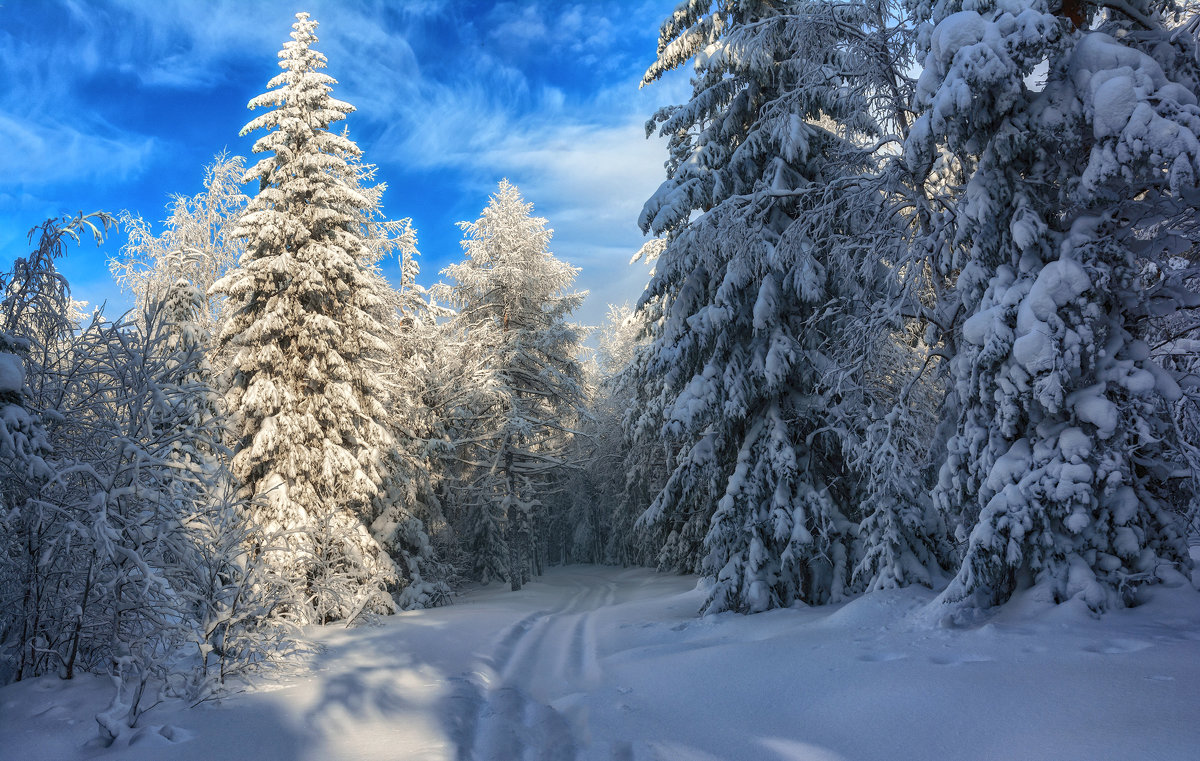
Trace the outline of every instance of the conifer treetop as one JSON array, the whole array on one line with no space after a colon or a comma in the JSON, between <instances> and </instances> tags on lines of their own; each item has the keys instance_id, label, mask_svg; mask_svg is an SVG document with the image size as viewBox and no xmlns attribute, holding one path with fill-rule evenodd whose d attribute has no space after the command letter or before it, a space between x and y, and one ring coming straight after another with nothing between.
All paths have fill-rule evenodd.
<instances>
[{"instance_id":1,"label":"conifer treetop","mask_svg":"<svg viewBox=\"0 0 1200 761\"><path fill-rule=\"evenodd\" d=\"M548 247L554 231L547 227L547 219L533 216L533 204L523 199L516 185L503 178L479 218L472 222L460 222L459 227L466 233L461 243L467 256L466 261L446 267L442 272L459 284L450 300L461 306L490 304L508 310L520 304L541 304L535 311L544 311L555 319L563 317L578 308L585 293L566 293L580 270L555 257Z\"/></svg>"},{"instance_id":2,"label":"conifer treetop","mask_svg":"<svg viewBox=\"0 0 1200 761\"><path fill-rule=\"evenodd\" d=\"M327 164L323 162L304 168L320 171L343 164L342 156L360 156L360 149L345 136L328 131L330 126L355 110L353 105L331 97L332 87L338 81L322 71L327 65L327 58L313 47L318 40L314 32L319 23L310 19L306 12L297 13L290 40L278 54L283 71L268 82L268 91L249 100L248 109L273 108L251 120L240 132L241 137L260 129L271 130L256 141L252 149L254 153L274 152L275 156L263 159L246 173L245 180L259 179L265 185L270 183L271 169L301 158L298 149L311 140L316 140L319 154L335 157Z\"/></svg>"}]
</instances>

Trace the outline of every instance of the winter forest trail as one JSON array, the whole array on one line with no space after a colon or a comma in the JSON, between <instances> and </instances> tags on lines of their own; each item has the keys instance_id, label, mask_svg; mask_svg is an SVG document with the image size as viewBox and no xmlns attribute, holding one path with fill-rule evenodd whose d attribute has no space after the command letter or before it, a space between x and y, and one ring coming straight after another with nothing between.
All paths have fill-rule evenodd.
<instances>
[{"instance_id":1,"label":"winter forest trail","mask_svg":"<svg viewBox=\"0 0 1200 761\"><path fill-rule=\"evenodd\" d=\"M470 591L449 607L402 613L362 627L309 629L317 650L291 677L264 679L255 689L189 710L167 703L146 713L143 728L122 745L104 749L87 746L96 733L93 717L109 700L108 682L96 676L66 682L50 677L0 688L0 760L49 761L88 759L204 761L697 761L928 761L932 759L1054 761L1121 759L1194 761L1200 738L1200 595L1188 588L1158 589L1148 604L1096 620L1072 605L1052 607L1025 598L972 629L947 629L930 623L931 590L909 589L872 594L840 605L772 611L754 616L695 616L704 596L693 577L664 576L648 570L579 566L553 569L515 594L495 585Z\"/></svg>"},{"instance_id":2,"label":"winter forest trail","mask_svg":"<svg viewBox=\"0 0 1200 761\"><path fill-rule=\"evenodd\" d=\"M490 654L482 660L487 664L467 677L454 678L455 690L448 713L457 761L533 758L548 761L570 761L575 758L587 733L586 712L558 710L553 700L581 694L600 677L594 619L601 609L615 602L619 585L625 594L636 596L636 587L611 580L596 586L594 576L572 574L570 568L551 576L549 586L562 594L555 608L532 613L506 628L487 646Z\"/></svg>"}]
</instances>

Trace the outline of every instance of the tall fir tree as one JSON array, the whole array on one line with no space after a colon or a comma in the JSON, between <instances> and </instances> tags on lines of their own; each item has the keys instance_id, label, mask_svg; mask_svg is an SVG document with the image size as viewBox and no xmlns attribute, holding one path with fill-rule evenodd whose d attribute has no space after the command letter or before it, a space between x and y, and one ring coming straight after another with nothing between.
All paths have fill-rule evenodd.
<instances>
[{"instance_id":1,"label":"tall fir tree","mask_svg":"<svg viewBox=\"0 0 1200 761\"><path fill-rule=\"evenodd\" d=\"M389 444L382 405L386 387L372 358L386 352L382 282L368 271L374 259L362 213L371 203L349 178L349 163L361 153L352 141L328 128L354 109L330 95L335 80L322 72L327 59L314 49L316 22L300 12L280 55L282 72L267 84L272 90L251 100L250 108L272 108L246 125L242 133L268 129L254 144L253 152L269 154L247 172L246 181L259 180L259 189L235 230L246 246L237 267L212 287L230 303L219 341L229 360L226 400L234 434L232 468L248 494L260 499L263 524L288 534L285 548L273 554L279 567L296 575L308 603L300 618L321 621L351 616L365 608L387 610L393 606L382 585L395 578L392 563L364 526L379 488L381 455Z\"/></svg>"},{"instance_id":2,"label":"tall fir tree","mask_svg":"<svg viewBox=\"0 0 1200 761\"><path fill-rule=\"evenodd\" d=\"M638 529L656 536L660 566L700 572L714 581L703 610L755 612L801 600L815 604L840 598L850 584L858 504L845 451L856 411L842 393L833 348L847 340L839 311L870 298L840 243L855 239L877 215L881 198L861 181L874 162L868 144L883 129L872 99L883 80L865 53L864 30L878 23L877 5L854 3L691 0L681 4L661 28L658 59L645 75L645 84L694 58L693 94L688 104L661 109L647 125L672 141L667 180L646 204L640 222L644 230L667 238L642 302L657 333L648 351L637 359L642 410L659 410L660 426L647 426L644 416L631 421L639 433L677 443L667 482L638 521Z\"/></svg>"},{"instance_id":3,"label":"tall fir tree","mask_svg":"<svg viewBox=\"0 0 1200 761\"><path fill-rule=\"evenodd\" d=\"M454 322L461 347L463 396L456 402L461 482L459 495L467 542L474 557L476 576L483 579L504 577L517 589L543 566L544 498L554 472L564 467L571 432L565 425L582 406L581 371L575 356L581 336L577 327L566 322L584 296L569 290L578 271L549 252L551 234L544 219L531 216L532 204L524 201L515 185L502 181L478 220L459 224L467 235L462 243L468 258L442 271L455 282L448 288L449 301L459 310Z\"/></svg>"}]
</instances>

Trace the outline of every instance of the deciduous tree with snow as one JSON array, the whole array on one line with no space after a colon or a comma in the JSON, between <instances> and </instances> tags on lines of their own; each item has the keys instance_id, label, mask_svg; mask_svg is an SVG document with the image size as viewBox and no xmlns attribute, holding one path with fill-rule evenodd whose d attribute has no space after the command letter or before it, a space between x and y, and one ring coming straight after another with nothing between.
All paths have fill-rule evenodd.
<instances>
[{"instance_id":1,"label":"deciduous tree with snow","mask_svg":"<svg viewBox=\"0 0 1200 761\"><path fill-rule=\"evenodd\" d=\"M34 677L62 668L67 677L73 673L78 641L71 632L82 625L82 610L77 617L72 609L82 591L86 552L76 541L87 523L77 506L65 505L46 492L57 473L54 454L61 461L79 453L65 450L74 430L62 414L71 406L67 368L75 354L75 324L68 282L55 266L68 244L90 231L99 243L104 235L96 221L107 230L112 218L102 214L48 220L29 234L36 244L28 256L17 258L11 271L0 277L0 551L0 683Z\"/></svg>"},{"instance_id":2,"label":"deciduous tree with snow","mask_svg":"<svg viewBox=\"0 0 1200 761\"><path fill-rule=\"evenodd\" d=\"M137 308L143 312L154 307L182 277L195 286L205 298L204 309L198 316L200 328L215 335L221 303L208 297L209 287L235 265L242 251L243 241L232 234L238 218L248 200L242 191L241 183L245 171L243 157L220 153L205 170L204 191L193 196L175 195L168 207L170 216L163 223L164 229L159 234L140 216L125 211L119 219L129 238L117 257L109 260L109 268L118 284L133 294Z\"/></svg>"}]
</instances>

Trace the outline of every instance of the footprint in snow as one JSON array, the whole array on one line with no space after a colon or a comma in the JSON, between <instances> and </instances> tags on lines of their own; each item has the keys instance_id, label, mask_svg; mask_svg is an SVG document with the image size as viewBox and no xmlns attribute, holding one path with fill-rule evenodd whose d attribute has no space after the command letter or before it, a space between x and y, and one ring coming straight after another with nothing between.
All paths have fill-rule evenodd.
<instances>
[{"instance_id":1,"label":"footprint in snow","mask_svg":"<svg viewBox=\"0 0 1200 761\"><path fill-rule=\"evenodd\" d=\"M906 653L890 652L871 652L859 656L858 660L865 662L886 662L904 659L908 657Z\"/></svg>"},{"instance_id":2,"label":"footprint in snow","mask_svg":"<svg viewBox=\"0 0 1200 761\"><path fill-rule=\"evenodd\" d=\"M54 719L63 719L70 718L70 712L61 705L53 704L39 711L32 713L31 716L39 718Z\"/></svg>"},{"instance_id":3,"label":"footprint in snow","mask_svg":"<svg viewBox=\"0 0 1200 761\"><path fill-rule=\"evenodd\" d=\"M1115 638L1087 645L1083 649L1089 652L1104 654L1120 654L1136 652L1152 647L1152 643L1141 640L1124 638Z\"/></svg>"},{"instance_id":4,"label":"footprint in snow","mask_svg":"<svg viewBox=\"0 0 1200 761\"><path fill-rule=\"evenodd\" d=\"M995 660L994 658L987 656L975 654L954 654L956 655L937 656L931 657L930 661L936 665L951 666L960 665L968 663L978 663L991 662Z\"/></svg>"}]
</instances>

